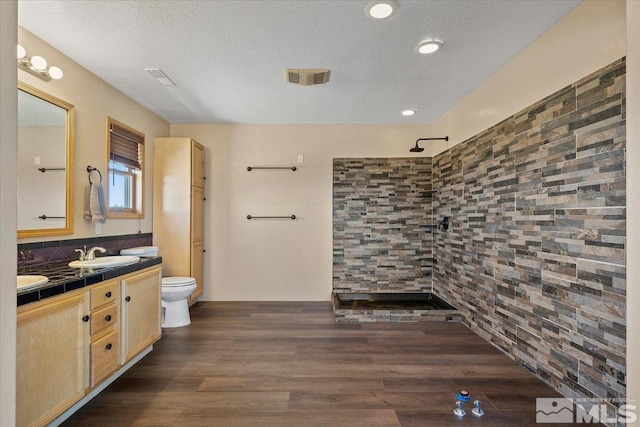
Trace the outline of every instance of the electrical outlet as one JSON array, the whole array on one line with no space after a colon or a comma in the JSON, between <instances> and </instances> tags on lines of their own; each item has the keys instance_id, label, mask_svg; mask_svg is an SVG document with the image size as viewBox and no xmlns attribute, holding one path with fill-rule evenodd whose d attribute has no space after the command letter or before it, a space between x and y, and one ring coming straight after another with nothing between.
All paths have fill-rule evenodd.
<instances>
[{"instance_id":1,"label":"electrical outlet","mask_svg":"<svg viewBox=\"0 0 640 427\"><path fill-rule=\"evenodd\" d=\"M303 164L304 162L304 155L302 154L298 154L297 159L298 164Z\"/></svg>"},{"instance_id":2,"label":"electrical outlet","mask_svg":"<svg viewBox=\"0 0 640 427\"><path fill-rule=\"evenodd\" d=\"M95 223L95 234L101 234L101 223Z\"/></svg>"}]
</instances>

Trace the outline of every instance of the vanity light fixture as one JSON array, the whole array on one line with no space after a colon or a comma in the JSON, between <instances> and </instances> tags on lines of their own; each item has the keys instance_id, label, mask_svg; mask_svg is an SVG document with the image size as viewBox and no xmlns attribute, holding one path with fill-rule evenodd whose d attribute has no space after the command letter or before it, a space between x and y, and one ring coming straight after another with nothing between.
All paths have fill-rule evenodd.
<instances>
[{"instance_id":1,"label":"vanity light fixture","mask_svg":"<svg viewBox=\"0 0 640 427\"><path fill-rule=\"evenodd\" d=\"M415 49L415 52L419 54L430 54L435 52L443 46L443 42L436 40L426 40L419 43L418 44Z\"/></svg>"},{"instance_id":2,"label":"vanity light fixture","mask_svg":"<svg viewBox=\"0 0 640 427\"><path fill-rule=\"evenodd\" d=\"M25 49L21 45L17 45L17 64L19 68L32 74L40 78L45 81L48 81L52 79L58 80L63 77L63 73L61 69L55 66L49 67L46 60L40 56L27 57Z\"/></svg>"},{"instance_id":3,"label":"vanity light fixture","mask_svg":"<svg viewBox=\"0 0 640 427\"><path fill-rule=\"evenodd\" d=\"M413 109L404 109L406 110L402 110L401 113L404 116L412 116L416 114L417 112L417 110Z\"/></svg>"},{"instance_id":4,"label":"vanity light fixture","mask_svg":"<svg viewBox=\"0 0 640 427\"><path fill-rule=\"evenodd\" d=\"M397 3L393 0L376 0L369 2L365 8L365 12L366 16L372 19L379 20L388 18L394 14L398 7Z\"/></svg>"}]
</instances>

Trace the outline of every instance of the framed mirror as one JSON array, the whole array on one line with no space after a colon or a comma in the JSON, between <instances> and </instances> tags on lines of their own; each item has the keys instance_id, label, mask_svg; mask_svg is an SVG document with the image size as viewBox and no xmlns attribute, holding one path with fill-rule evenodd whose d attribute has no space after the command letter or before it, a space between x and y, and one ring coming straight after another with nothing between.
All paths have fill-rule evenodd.
<instances>
[{"instance_id":1,"label":"framed mirror","mask_svg":"<svg viewBox=\"0 0 640 427\"><path fill-rule=\"evenodd\" d=\"M73 234L73 170L74 148L74 106L26 84L18 82L18 127L17 186L17 238Z\"/></svg>"}]
</instances>

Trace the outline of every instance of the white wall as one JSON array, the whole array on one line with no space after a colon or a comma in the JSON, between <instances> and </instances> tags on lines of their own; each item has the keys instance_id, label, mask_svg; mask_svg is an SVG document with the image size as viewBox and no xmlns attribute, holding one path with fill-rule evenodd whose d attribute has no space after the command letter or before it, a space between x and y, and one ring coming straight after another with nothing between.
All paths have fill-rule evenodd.
<instances>
[{"instance_id":1,"label":"white wall","mask_svg":"<svg viewBox=\"0 0 640 427\"><path fill-rule=\"evenodd\" d=\"M2 0L0 4L0 77L0 140L0 254L0 327L0 426L15 426L15 406L16 326L16 290L15 286L16 268L16 194L17 122L17 76L16 56L17 30L17 0Z\"/></svg>"},{"instance_id":2,"label":"white wall","mask_svg":"<svg viewBox=\"0 0 640 427\"><path fill-rule=\"evenodd\" d=\"M329 300L332 286L332 160L339 157L410 157L409 150L418 138L431 136L431 126L334 125L186 125L172 124L170 136L191 137L206 146L205 261L203 300ZM246 171L247 166L296 165L299 171ZM246 215L296 215L298 220L246 220ZM304 155L304 165L297 164L297 154Z\"/></svg>"},{"instance_id":3,"label":"white wall","mask_svg":"<svg viewBox=\"0 0 640 427\"><path fill-rule=\"evenodd\" d=\"M145 218L141 220L133 219L108 219L106 224L102 224L101 236L131 234L139 232L152 232L152 181L151 177L153 153L151 141L153 137L169 136L169 123L148 110L31 33L20 26L18 32L18 40L29 56L36 55L42 56L51 64L60 67L64 73L62 80L53 80L46 82L22 70L18 70L18 79L75 106L75 156L74 179L74 235L39 238L20 239L20 243L35 241L54 240L89 237L95 236L93 227L89 221L82 219L84 191L88 183L86 168L89 165L99 168L106 180L105 170L107 159L105 133L107 115L145 134L148 143L145 149L145 167L148 174L145 178Z\"/></svg>"},{"instance_id":4,"label":"white wall","mask_svg":"<svg viewBox=\"0 0 640 427\"><path fill-rule=\"evenodd\" d=\"M450 139L443 151L485 130L511 115L624 56L626 40L625 0L589 0L584 2L503 67L433 124L433 134L448 134Z\"/></svg>"},{"instance_id":5,"label":"white wall","mask_svg":"<svg viewBox=\"0 0 640 427\"><path fill-rule=\"evenodd\" d=\"M640 180L640 150L640 3L636 0L627 0L627 146L627 165L632 166L627 168L627 260L632 262L627 262L627 397L634 399L638 409L636 413L640 416L640 309L640 264L636 261L640 260ZM640 425L639 421L633 425Z\"/></svg>"}]
</instances>

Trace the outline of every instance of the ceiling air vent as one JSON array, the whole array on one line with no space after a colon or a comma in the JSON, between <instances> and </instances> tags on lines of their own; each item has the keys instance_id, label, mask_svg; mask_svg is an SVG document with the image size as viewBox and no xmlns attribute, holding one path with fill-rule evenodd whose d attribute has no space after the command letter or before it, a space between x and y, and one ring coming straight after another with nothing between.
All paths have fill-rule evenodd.
<instances>
[{"instance_id":1,"label":"ceiling air vent","mask_svg":"<svg viewBox=\"0 0 640 427\"><path fill-rule=\"evenodd\" d=\"M161 70L157 68L148 68L143 70L147 71L152 77L153 77L161 84L165 86L176 86L176 84Z\"/></svg>"},{"instance_id":2,"label":"ceiling air vent","mask_svg":"<svg viewBox=\"0 0 640 427\"><path fill-rule=\"evenodd\" d=\"M285 76L286 82L291 83L308 86L309 85L314 85L327 83L329 79L330 70L324 69L285 69Z\"/></svg>"}]
</instances>

